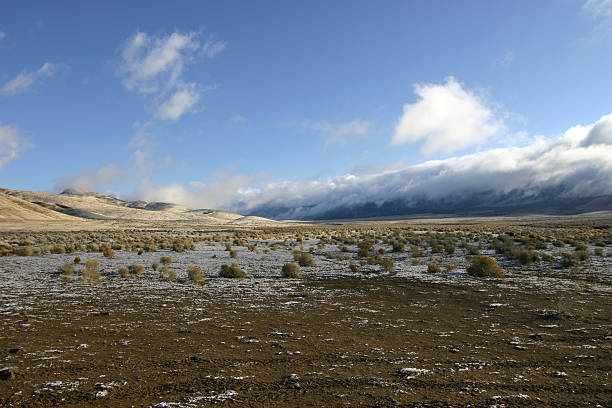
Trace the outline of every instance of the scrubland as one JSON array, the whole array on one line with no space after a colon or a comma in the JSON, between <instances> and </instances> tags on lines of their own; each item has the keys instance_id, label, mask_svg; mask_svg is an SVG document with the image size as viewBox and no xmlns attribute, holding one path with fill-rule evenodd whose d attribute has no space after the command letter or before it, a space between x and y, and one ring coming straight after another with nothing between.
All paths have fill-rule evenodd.
<instances>
[{"instance_id":1,"label":"scrubland","mask_svg":"<svg viewBox=\"0 0 612 408\"><path fill-rule=\"evenodd\" d=\"M99 229L88 231L0 231L0 350L3 360L0 375L0 406L118 406L195 407L215 404L238 406L466 406L577 406L605 406L611 404L612 338L612 219L603 216L428 222L210 228L184 223Z\"/></svg>"}]
</instances>

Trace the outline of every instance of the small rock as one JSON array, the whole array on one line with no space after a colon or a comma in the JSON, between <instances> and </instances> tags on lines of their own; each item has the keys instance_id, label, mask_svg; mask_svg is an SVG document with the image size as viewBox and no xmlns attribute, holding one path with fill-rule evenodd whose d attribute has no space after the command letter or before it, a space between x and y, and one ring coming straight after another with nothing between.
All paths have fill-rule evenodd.
<instances>
[{"instance_id":1,"label":"small rock","mask_svg":"<svg viewBox=\"0 0 612 408\"><path fill-rule=\"evenodd\" d=\"M567 373L559 371L552 373L552 376L558 378L562 378L567 377Z\"/></svg>"},{"instance_id":2,"label":"small rock","mask_svg":"<svg viewBox=\"0 0 612 408\"><path fill-rule=\"evenodd\" d=\"M448 352L454 353L458 353L460 350L457 348L452 348L448 350L450 351Z\"/></svg>"},{"instance_id":3,"label":"small rock","mask_svg":"<svg viewBox=\"0 0 612 408\"><path fill-rule=\"evenodd\" d=\"M543 340L543 336L540 334L533 334L528 337L532 340L541 341Z\"/></svg>"},{"instance_id":4,"label":"small rock","mask_svg":"<svg viewBox=\"0 0 612 408\"><path fill-rule=\"evenodd\" d=\"M5 368L1 370L0 371L0 380L7 380L14 379L16 374L16 373L15 369L11 368Z\"/></svg>"}]
</instances>

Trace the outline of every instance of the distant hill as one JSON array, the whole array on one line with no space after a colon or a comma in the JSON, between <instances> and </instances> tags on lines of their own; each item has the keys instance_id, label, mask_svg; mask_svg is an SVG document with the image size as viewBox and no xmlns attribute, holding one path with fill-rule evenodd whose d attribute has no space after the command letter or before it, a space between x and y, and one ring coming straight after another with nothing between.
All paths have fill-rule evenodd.
<instances>
[{"instance_id":1,"label":"distant hill","mask_svg":"<svg viewBox=\"0 0 612 408\"><path fill-rule=\"evenodd\" d=\"M49 209L43 206L40 206L10 195L0 193L0 221L39 221L62 220L71 221L69 220L74 220L74 217L55 211Z\"/></svg>"},{"instance_id":2,"label":"distant hill","mask_svg":"<svg viewBox=\"0 0 612 408\"><path fill-rule=\"evenodd\" d=\"M59 194L5 189L0 188L0 221L7 220L81 220L85 219L106 220L163 221L188 221L209 224L268 225L277 223L275 221L259 217L247 217L234 213L210 209L192 209L175 204L169 203L137 201L125 201L109 195L75 189L68 189Z\"/></svg>"}]
</instances>

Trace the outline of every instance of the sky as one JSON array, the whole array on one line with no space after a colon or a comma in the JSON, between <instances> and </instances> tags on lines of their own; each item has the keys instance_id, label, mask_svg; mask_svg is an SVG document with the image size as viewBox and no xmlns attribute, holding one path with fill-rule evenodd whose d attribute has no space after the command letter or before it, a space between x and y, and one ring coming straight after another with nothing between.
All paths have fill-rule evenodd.
<instances>
[{"instance_id":1,"label":"sky","mask_svg":"<svg viewBox=\"0 0 612 408\"><path fill-rule=\"evenodd\" d=\"M124 198L175 202L193 207L229 209L245 213L269 205L294 207L383 200L413 194L441 195L458 191L476 182L480 189L504 189L528 186L527 191L570 180L577 185L566 194L611 194L612 188L612 0L509 1L310 1L139 2L25 1L0 3L0 187L58 193L69 186L111 194Z\"/></svg>"}]
</instances>

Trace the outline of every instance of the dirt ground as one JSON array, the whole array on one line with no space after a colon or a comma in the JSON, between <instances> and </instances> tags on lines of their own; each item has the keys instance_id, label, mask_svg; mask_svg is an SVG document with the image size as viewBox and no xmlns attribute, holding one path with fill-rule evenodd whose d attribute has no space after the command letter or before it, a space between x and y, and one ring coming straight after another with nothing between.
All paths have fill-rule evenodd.
<instances>
[{"instance_id":1,"label":"dirt ground","mask_svg":"<svg viewBox=\"0 0 612 408\"><path fill-rule=\"evenodd\" d=\"M500 406L611 406L612 299L605 293L583 292L578 300L571 293L545 294L527 289L505 289L492 282L468 288L452 284L426 283L390 277L368 279L342 278L294 280L291 285L276 285L274 281L241 280L217 287L169 286L147 294L142 287L75 287L73 292L54 291L2 298L0 350L12 378L0 381L0 406L120 406L191 407L208 406ZM564 300L580 306L560 316L545 311L557 309ZM18 312L15 305L28 305Z\"/></svg>"},{"instance_id":2,"label":"dirt ground","mask_svg":"<svg viewBox=\"0 0 612 408\"><path fill-rule=\"evenodd\" d=\"M34 256L1 256L0 266L0 407L202 407L207 406L300 407L376 407L399 406L441 407L612 406L612 220L575 218L534 221L493 220L486 224L399 226L335 226L321 229L277 230L235 244L233 231L187 231L200 238L225 237L196 241L192 249L179 253L165 246L147 252L126 244L109 258L98 252L55 253L46 251ZM70 243L112 237L113 224L104 224L103 233L53 232L0 232L0 239L8 249L25 244L40 248L59 242ZM507 278L477 278L467 273L470 253L478 244L478 252L496 258ZM539 259L524 265L494 250L495 234L512 234L520 248L534 247ZM391 271L358 256L358 242L368 236L373 227L374 250L395 261ZM301 268L304 279L280 278L281 265L294 261L295 248L310 253L316 265ZM219 276L220 265L236 261L247 274L247 279L224 279ZM82 279L83 264L90 259L99 262L100 281L91 284ZM169 255L175 278L168 280L152 265ZM395 252L390 238L400 236L420 246ZM587 259L569 268L561 266L564 254L588 254ZM77 258L82 258L73 277L60 276L59 268ZM190 282L187 271L194 265L202 267L204 282ZM143 266L142 274L122 276L120 268L135 264ZM160 230L133 235L139 240L169 233ZM331 240L339 227L354 240ZM439 252L438 245L455 242L451 252ZM439 263L445 271L428 273L430 263Z\"/></svg>"}]
</instances>

